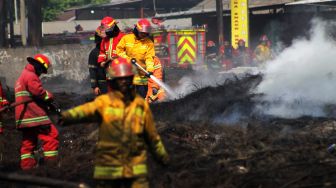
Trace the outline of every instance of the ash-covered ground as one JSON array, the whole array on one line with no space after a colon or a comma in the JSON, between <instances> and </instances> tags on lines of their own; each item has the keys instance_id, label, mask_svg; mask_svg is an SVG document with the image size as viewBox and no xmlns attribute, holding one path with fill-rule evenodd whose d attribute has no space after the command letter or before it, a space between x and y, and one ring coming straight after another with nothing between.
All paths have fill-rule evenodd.
<instances>
[{"instance_id":1,"label":"ash-covered ground","mask_svg":"<svg viewBox=\"0 0 336 188\"><path fill-rule=\"evenodd\" d=\"M152 108L158 129L172 160L168 166L161 166L150 158L150 179L152 187L167 188L174 187L223 187L228 188L301 187L336 187L336 156L326 151L330 143L336 143L336 121L332 118L303 117L295 119L282 119L264 115L254 110L255 105L260 103L260 96L249 92L263 80L260 75L253 75L242 78L232 78L216 86L206 87L195 91L180 99L153 105ZM1 173L9 173L32 174L38 176L86 183L91 186L95 186L92 178L95 142L97 138L95 132L97 126L95 123L79 124L66 127L59 127L60 135L60 145L59 152L60 160L58 168L49 168L42 164L37 168L29 172L20 172L19 165L20 132L15 129L13 115L7 114L5 120L5 133L1 137ZM56 93L56 97L62 108L66 109L89 100L90 96L66 93ZM0 187L24 187L12 182L0 181ZM174 76L167 78L167 82L173 84L174 78L179 78L185 72L180 72Z\"/></svg>"}]
</instances>

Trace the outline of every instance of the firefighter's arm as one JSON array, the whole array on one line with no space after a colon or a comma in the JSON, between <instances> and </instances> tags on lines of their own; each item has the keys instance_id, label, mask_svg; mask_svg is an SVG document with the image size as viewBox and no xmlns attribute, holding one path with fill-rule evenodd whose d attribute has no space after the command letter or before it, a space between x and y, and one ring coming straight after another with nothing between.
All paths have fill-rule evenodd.
<instances>
[{"instance_id":1,"label":"firefighter's arm","mask_svg":"<svg viewBox=\"0 0 336 188\"><path fill-rule=\"evenodd\" d=\"M95 88L98 87L97 80L97 58L96 58L94 53L91 52L89 56L88 64L89 68L89 72L90 78L91 88Z\"/></svg>"},{"instance_id":2,"label":"firefighter's arm","mask_svg":"<svg viewBox=\"0 0 336 188\"><path fill-rule=\"evenodd\" d=\"M154 62L154 67L153 76L157 78L158 80L162 81L163 76L162 72L162 68L161 63L159 59L160 58L155 57L153 58ZM160 87L157 83L150 79L151 80L150 83L152 84L150 84L152 88L154 88L158 90L160 89Z\"/></svg>"},{"instance_id":3,"label":"firefighter's arm","mask_svg":"<svg viewBox=\"0 0 336 188\"><path fill-rule=\"evenodd\" d=\"M75 123L79 123L89 121L93 121L97 119L97 116L98 110L103 103L104 102L99 99L101 98L97 98L97 99L91 102L86 103L65 111L61 113L61 117L62 123L63 125Z\"/></svg>"},{"instance_id":4,"label":"firefighter's arm","mask_svg":"<svg viewBox=\"0 0 336 188\"><path fill-rule=\"evenodd\" d=\"M36 76L37 77L32 77L32 78L28 80L28 89L30 93L31 93L33 97L41 100L47 102L49 102L53 100L53 96L52 93L46 90L42 87L42 84L39 78Z\"/></svg>"},{"instance_id":5,"label":"firefighter's arm","mask_svg":"<svg viewBox=\"0 0 336 188\"><path fill-rule=\"evenodd\" d=\"M146 52L145 57L146 70L149 72L153 72L154 70L154 61L153 57L155 56L154 44L151 42L148 43L148 48Z\"/></svg>"},{"instance_id":6,"label":"firefighter's arm","mask_svg":"<svg viewBox=\"0 0 336 188\"><path fill-rule=\"evenodd\" d=\"M100 45L100 49L97 61L98 65L99 64L106 61L106 52L104 47L105 43L104 45L104 40L103 40Z\"/></svg>"},{"instance_id":7,"label":"firefighter's arm","mask_svg":"<svg viewBox=\"0 0 336 188\"><path fill-rule=\"evenodd\" d=\"M156 159L157 159L164 164L167 164L169 161L169 156L158 133L154 124L154 120L153 119L152 114L147 103L145 103L144 115L145 121L144 120L145 126L144 124L145 128L144 134L145 132L145 138L150 148Z\"/></svg>"},{"instance_id":8,"label":"firefighter's arm","mask_svg":"<svg viewBox=\"0 0 336 188\"><path fill-rule=\"evenodd\" d=\"M127 37L122 37L118 44L117 44L116 48L116 52L117 56L128 59L130 61L131 58L126 54L126 42L125 38Z\"/></svg>"},{"instance_id":9,"label":"firefighter's arm","mask_svg":"<svg viewBox=\"0 0 336 188\"><path fill-rule=\"evenodd\" d=\"M5 106L9 105L9 102L6 100L5 95L3 92L3 91L1 83L0 84L0 106Z\"/></svg>"}]
</instances>

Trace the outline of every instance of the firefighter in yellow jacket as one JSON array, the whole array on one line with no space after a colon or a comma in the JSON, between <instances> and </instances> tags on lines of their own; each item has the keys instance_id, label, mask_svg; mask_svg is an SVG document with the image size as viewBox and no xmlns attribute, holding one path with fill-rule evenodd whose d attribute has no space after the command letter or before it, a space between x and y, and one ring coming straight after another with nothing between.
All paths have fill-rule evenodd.
<instances>
[{"instance_id":1,"label":"firefighter in yellow jacket","mask_svg":"<svg viewBox=\"0 0 336 188\"><path fill-rule=\"evenodd\" d=\"M96 157L94 171L94 179L98 180L98 187L139 187L143 188L148 187L147 172L147 166L146 162L147 158L146 144L149 144L149 148L153 151L155 157L165 165L168 161L168 156L160 137L155 127L151 111L147 102L139 95L134 90L132 82L134 74L134 69L130 63L125 59L120 57L112 61L107 70L108 72L108 82L112 88L112 92L99 96L92 102L87 103L71 109L62 113L62 123L64 124L82 121L89 118L98 117L102 120L99 129L99 138L96 150Z\"/></svg>"},{"instance_id":2,"label":"firefighter in yellow jacket","mask_svg":"<svg viewBox=\"0 0 336 188\"><path fill-rule=\"evenodd\" d=\"M136 59L138 64L151 73L154 71L154 66L153 57L155 54L154 47L154 43L150 40L149 35L151 31L151 26L150 22L146 19L142 19L137 22L134 28L132 33L126 35L121 39L116 48L116 54L120 57L126 58L130 61L133 57ZM147 87L148 79L142 71L138 71L138 74L135 75L133 82L137 91L144 99L146 96L148 88Z\"/></svg>"},{"instance_id":3,"label":"firefighter in yellow jacket","mask_svg":"<svg viewBox=\"0 0 336 188\"><path fill-rule=\"evenodd\" d=\"M272 55L269 43L271 43L266 35L262 35L260 38L260 43L256 48L254 52L255 54L255 59L256 63L260 66L264 66L264 64L268 61L272 59Z\"/></svg>"},{"instance_id":4,"label":"firefighter in yellow jacket","mask_svg":"<svg viewBox=\"0 0 336 188\"><path fill-rule=\"evenodd\" d=\"M148 80L148 90L146 98L147 102L151 103L156 102L163 101L165 97L165 92L163 88L161 87L155 82L150 78ZM155 76L158 80L162 81L163 79L163 70L162 65L159 58L156 56L153 57L154 61L154 67L153 76Z\"/></svg>"}]
</instances>

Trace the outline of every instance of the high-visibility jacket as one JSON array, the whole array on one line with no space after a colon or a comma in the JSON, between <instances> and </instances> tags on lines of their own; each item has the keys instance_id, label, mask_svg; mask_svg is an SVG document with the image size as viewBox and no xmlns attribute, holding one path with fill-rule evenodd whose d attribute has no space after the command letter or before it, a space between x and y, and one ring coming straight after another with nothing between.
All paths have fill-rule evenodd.
<instances>
[{"instance_id":1,"label":"high-visibility jacket","mask_svg":"<svg viewBox=\"0 0 336 188\"><path fill-rule=\"evenodd\" d=\"M8 104L8 101L6 99L5 94L2 89L2 85L0 81L0 108L1 108L6 104ZM3 133L2 116L2 114L0 114L0 133Z\"/></svg>"},{"instance_id":2,"label":"high-visibility jacket","mask_svg":"<svg viewBox=\"0 0 336 188\"><path fill-rule=\"evenodd\" d=\"M255 59L257 62L258 63L263 63L267 61L272 59L272 56L270 48L266 45L261 44L257 46L254 52L255 54Z\"/></svg>"},{"instance_id":3,"label":"high-visibility jacket","mask_svg":"<svg viewBox=\"0 0 336 188\"><path fill-rule=\"evenodd\" d=\"M152 41L148 38L141 39L141 40L137 39L134 33L131 33L124 36L117 45L116 52L118 56L128 59L129 61L133 58L137 59L137 63L149 72L153 72L154 68L153 56L155 55L154 45ZM137 85L147 85L148 80L144 73L140 70L138 68L138 74L134 76L133 84Z\"/></svg>"},{"instance_id":4,"label":"high-visibility jacket","mask_svg":"<svg viewBox=\"0 0 336 188\"><path fill-rule=\"evenodd\" d=\"M168 156L160 137L155 127L151 111L148 104L140 95L136 94L134 99L129 104L125 104L122 100L124 96L119 91L113 91L106 94L98 96L94 101L78 106L62 113L62 116L65 124L68 123L82 121L98 115L101 119L101 123L99 129L99 139L97 143L94 176L95 179L112 179L136 177L147 175L147 167L146 163L147 157L147 153L146 149L148 143L151 150L152 150L156 158L163 162L168 161Z\"/></svg>"},{"instance_id":5,"label":"high-visibility jacket","mask_svg":"<svg viewBox=\"0 0 336 188\"><path fill-rule=\"evenodd\" d=\"M44 109L39 101L44 102L49 101L53 99L52 94L43 88L41 81L35 72L33 65L27 64L16 82L15 87L15 102L19 103L20 102L28 100L33 98L34 101L27 103L22 104L15 107L15 114L16 124L18 128L31 127L52 124Z\"/></svg>"},{"instance_id":6,"label":"high-visibility jacket","mask_svg":"<svg viewBox=\"0 0 336 188\"><path fill-rule=\"evenodd\" d=\"M0 83L0 108L4 106L5 103L8 103L7 99L6 101L5 93L3 91L1 81Z\"/></svg>"},{"instance_id":7,"label":"high-visibility jacket","mask_svg":"<svg viewBox=\"0 0 336 188\"><path fill-rule=\"evenodd\" d=\"M147 102L152 103L150 102L160 101L164 100L165 96L165 92L163 88L162 88L154 81L150 78L148 80L148 90L146 98ZM163 68L159 58L155 56L154 57L154 67L153 76L157 78L158 80L162 81L163 79ZM154 88L156 88L158 91L156 95L153 95L152 90Z\"/></svg>"},{"instance_id":8,"label":"high-visibility jacket","mask_svg":"<svg viewBox=\"0 0 336 188\"><path fill-rule=\"evenodd\" d=\"M98 63L106 62L110 60L112 60L117 57L116 52L116 47L119 42L124 35L124 33L120 32L119 33L116 37L107 37L103 38L100 46L100 50L98 58Z\"/></svg>"}]
</instances>

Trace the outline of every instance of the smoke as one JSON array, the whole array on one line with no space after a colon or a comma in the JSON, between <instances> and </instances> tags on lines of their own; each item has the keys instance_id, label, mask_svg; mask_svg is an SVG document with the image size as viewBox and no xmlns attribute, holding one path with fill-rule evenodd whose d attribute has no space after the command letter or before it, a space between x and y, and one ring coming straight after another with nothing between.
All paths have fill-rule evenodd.
<instances>
[{"instance_id":1,"label":"smoke","mask_svg":"<svg viewBox=\"0 0 336 188\"><path fill-rule=\"evenodd\" d=\"M266 114L287 118L294 118L302 116L309 116L320 117L328 115L326 110L326 106L336 104L336 66L335 62L336 52L336 44L332 37L330 31L334 30L336 23L323 21L315 18L312 22L312 27L309 37L305 38L296 39L291 46L285 49L273 60L268 63L265 69L263 80L254 92L263 94L262 100L267 104L260 105L256 108Z\"/></svg>"},{"instance_id":2,"label":"smoke","mask_svg":"<svg viewBox=\"0 0 336 188\"><path fill-rule=\"evenodd\" d=\"M195 70L193 74L184 76L178 81L178 85L177 86L173 88L174 92L177 94L178 98L182 98L187 95L200 89L207 87L216 87L224 84L226 80L237 80L245 77L248 75L255 75L260 73L260 71L255 67L236 67L238 68L234 68L229 71L224 71L219 73L215 73L211 71L201 70Z\"/></svg>"}]
</instances>

